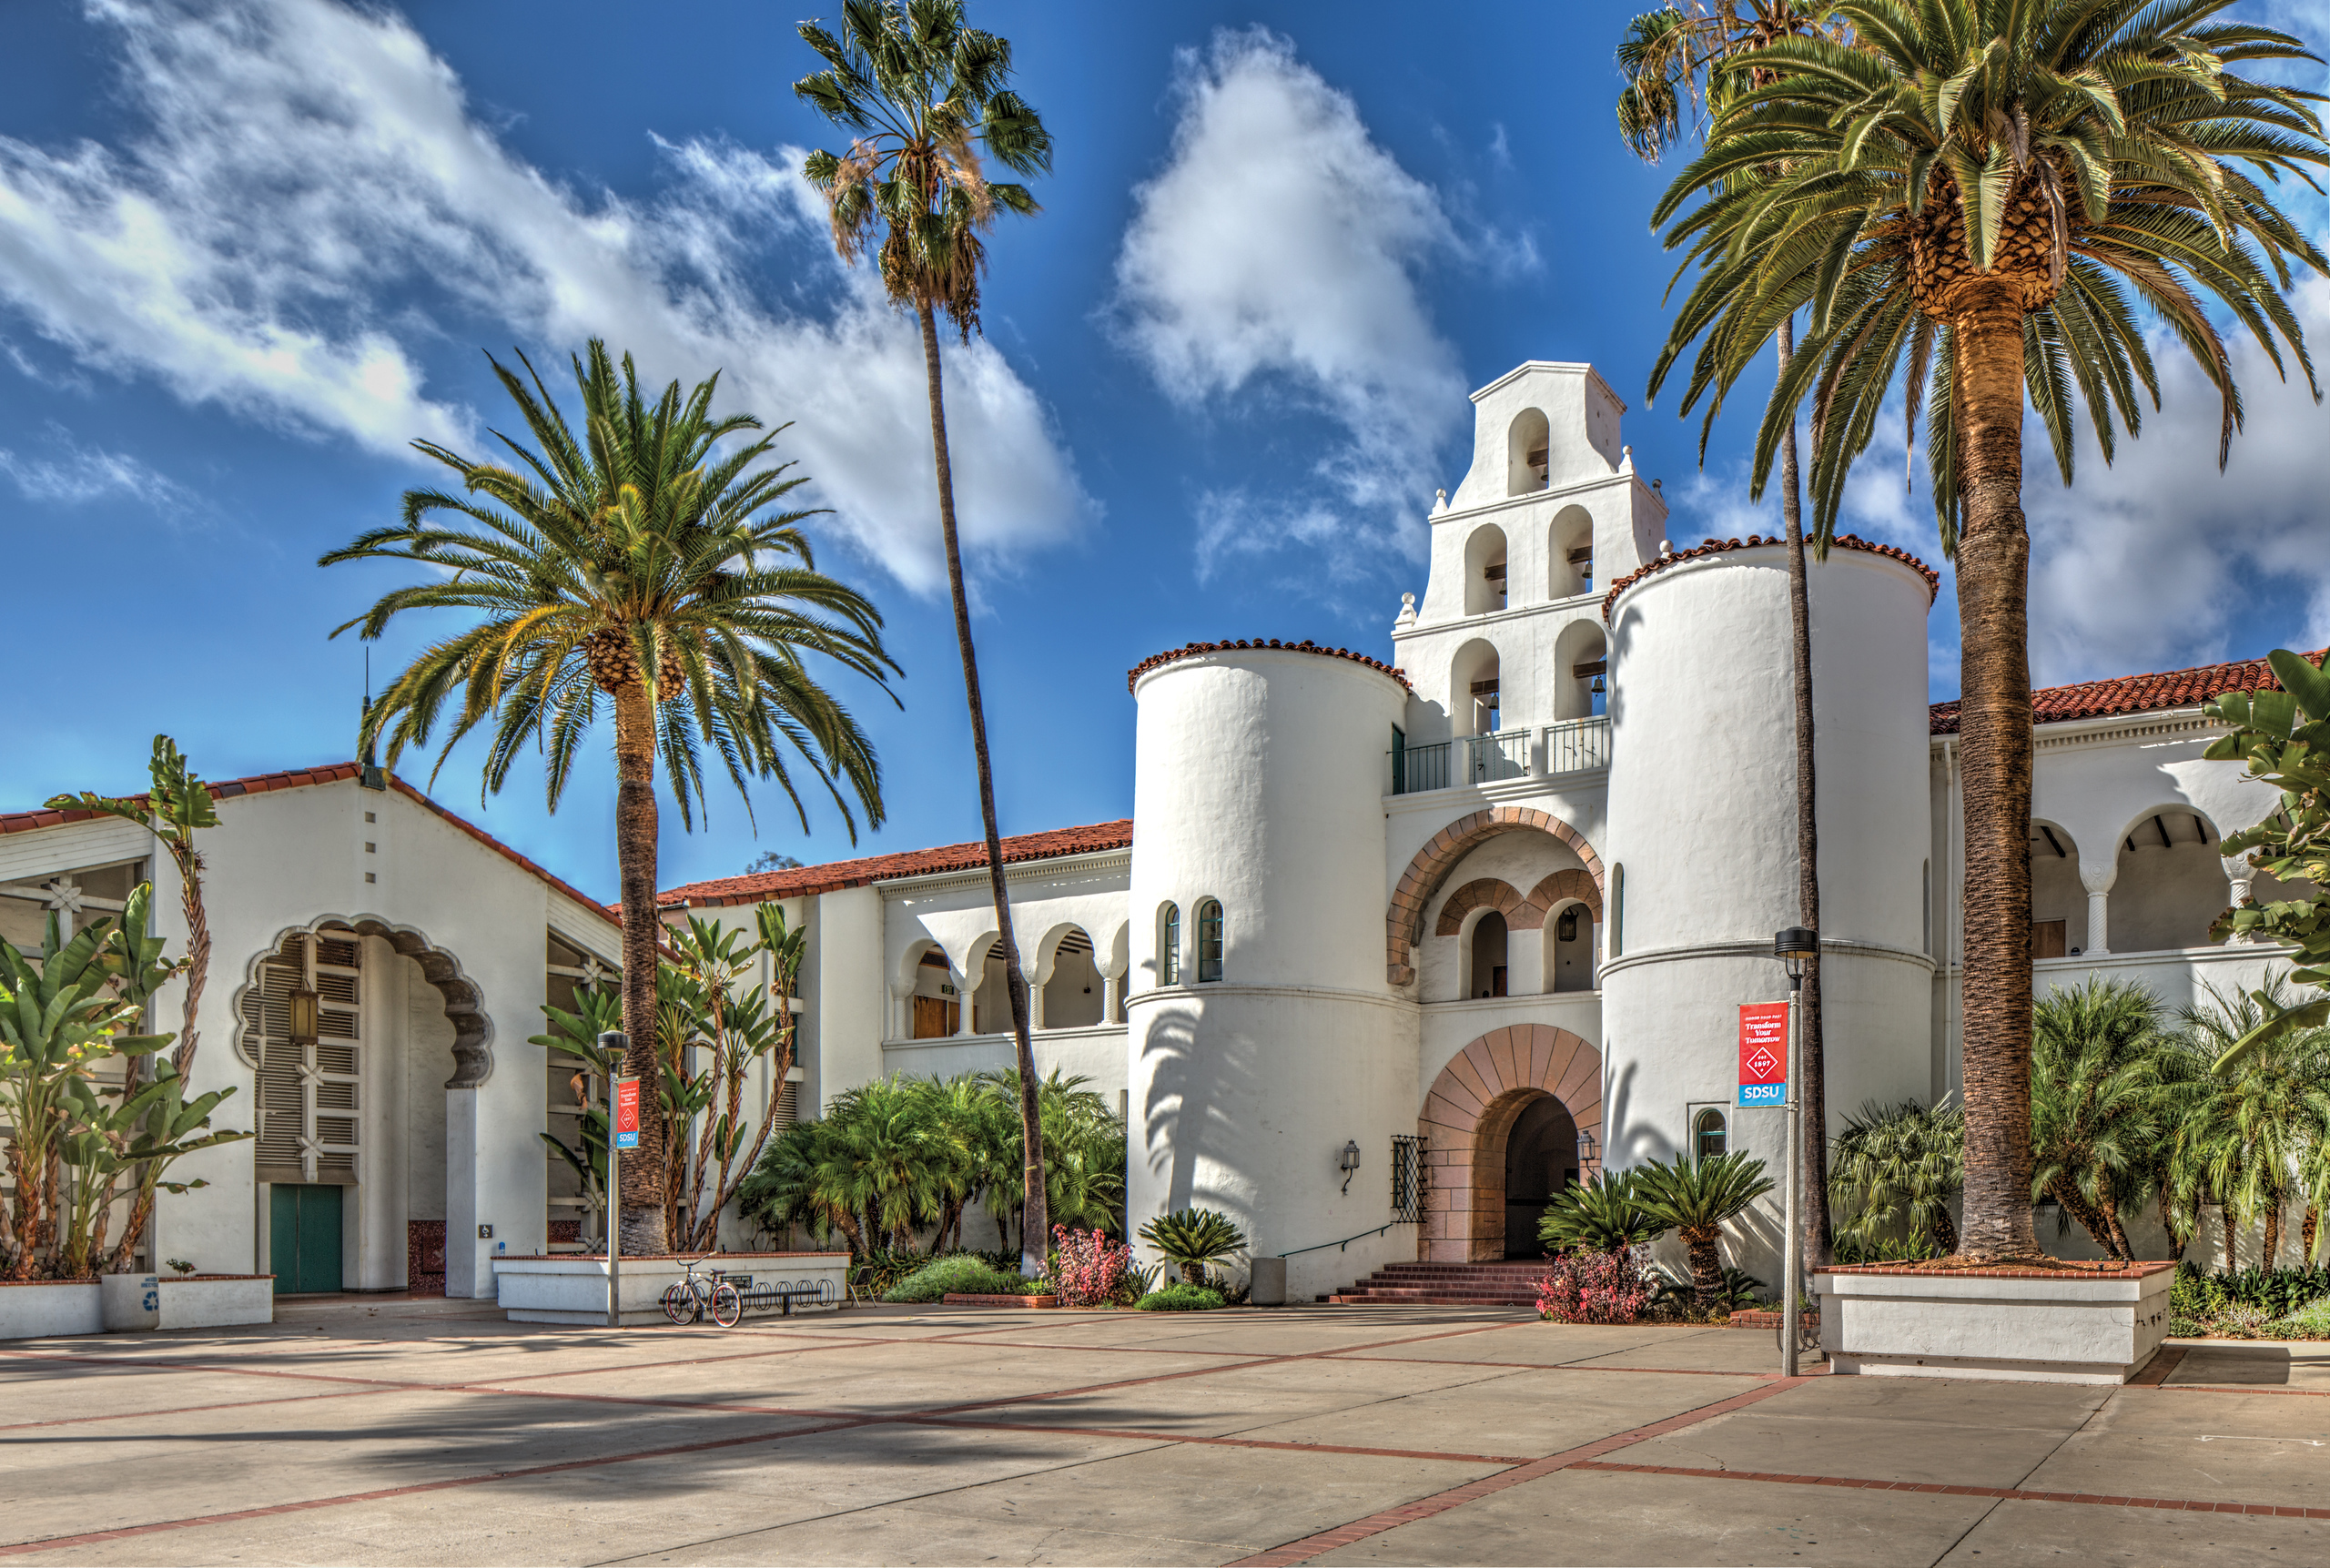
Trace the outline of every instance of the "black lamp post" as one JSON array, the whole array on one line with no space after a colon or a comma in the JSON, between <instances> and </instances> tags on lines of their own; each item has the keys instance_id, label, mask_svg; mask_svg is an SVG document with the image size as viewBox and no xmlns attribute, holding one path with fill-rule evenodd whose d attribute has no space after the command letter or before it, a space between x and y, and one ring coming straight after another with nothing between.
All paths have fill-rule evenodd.
<instances>
[{"instance_id":1,"label":"black lamp post","mask_svg":"<svg viewBox=\"0 0 2330 1568\"><path fill-rule=\"evenodd\" d=\"M1801 1256L1798 1219L1798 1179L1800 1137L1797 1082L1802 978L1808 963L1820 951L1818 933L1799 926L1778 930L1774 938L1774 955L1782 964L1790 983L1785 1118L1783 1267L1779 1335L1782 1376L1798 1376L1800 1322L1798 1308Z\"/></svg>"}]
</instances>

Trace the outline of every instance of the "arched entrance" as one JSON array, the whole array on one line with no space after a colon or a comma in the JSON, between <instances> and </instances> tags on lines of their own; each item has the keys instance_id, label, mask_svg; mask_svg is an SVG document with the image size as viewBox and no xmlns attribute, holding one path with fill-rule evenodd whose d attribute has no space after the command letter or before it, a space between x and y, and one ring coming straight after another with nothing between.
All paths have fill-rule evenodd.
<instances>
[{"instance_id":1,"label":"arched entrance","mask_svg":"<svg viewBox=\"0 0 2330 1568\"><path fill-rule=\"evenodd\" d=\"M1521 1221L1508 1219L1508 1197L1515 1184L1512 1159L1525 1162L1523 1173L1543 1180L1575 1168L1578 1135L1601 1135L1601 1057L1596 1047L1565 1029L1535 1024L1501 1027L1472 1042L1447 1063L1427 1095L1418 1121L1430 1174L1418 1254L1423 1260L1459 1262L1502 1260ZM1513 1208L1517 1215L1533 1199L1525 1230L1534 1253L1535 1215L1545 1195L1530 1191Z\"/></svg>"},{"instance_id":2,"label":"arched entrance","mask_svg":"<svg viewBox=\"0 0 2330 1568\"><path fill-rule=\"evenodd\" d=\"M1525 1103L1507 1137L1504 1176L1504 1256L1509 1259L1536 1258L1545 1250L1538 1234L1539 1219L1555 1195L1579 1177L1579 1163L1575 1123L1562 1102L1549 1094L1542 1094Z\"/></svg>"}]
</instances>

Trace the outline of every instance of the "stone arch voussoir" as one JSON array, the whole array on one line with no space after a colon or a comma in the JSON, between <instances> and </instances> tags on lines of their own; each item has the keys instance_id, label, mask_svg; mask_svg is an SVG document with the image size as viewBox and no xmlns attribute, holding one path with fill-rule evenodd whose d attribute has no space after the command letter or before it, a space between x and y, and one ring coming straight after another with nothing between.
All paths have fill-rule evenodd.
<instances>
[{"instance_id":1,"label":"stone arch voussoir","mask_svg":"<svg viewBox=\"0 0 2330 1568\"><path fill-rule=\"evenodd\" d=\"M1509 884L1496 878L1482 878L1467 883L1452 894L1443 905L1435 927L1435 936L1445 936L1460 935L1464 918L1475 908L1493 908L1506 916L1509 928L1533 928L1542 922L1542 910L1531 910L1519 892Z\"/></svg>"},{"instance_id":2,"label":"stone arch voussoir","mask_svg":"<svg viewBox=\"0 0 2330 1568\"><path fill-rule=\"evenodd\" d=\"M1544 810L1531 807L1499 805L1478 811L1450 824L1419 850L1395 885L1387 912L1387 981L1394 986L1411 986L1415 979L1412 948L1422 934L1425 910L1451 871L1474 847L1503 832L1542 831L1566 845L1580 857L1595 889L1597 911L1605 874L1597 854L1576 829ZM1523 902L1536 910L1537 924L1542 924L1543 909L1533 897Z\"/></svg>"},{"instance_id":3,"label":"stone arch voussoir","mask_svg":"<svg viewBox=\"0 0 2330 1568\"><path fill-rule=\"evenodd\" d=\"M1506 1138L1527 1103L1547 1094L1560 1101L1581 1132L1602 1141L1601 1057L1597 1047L1568 1030L1539 1023L1495 1029L1468 1044L1438 1075L1420 1110L1418 1128L1428 1174L1418 1255L1422 1260L1454 1262L1502 1259L1504 1242L1504 1164Z\"/></svg>"}]
</instances>

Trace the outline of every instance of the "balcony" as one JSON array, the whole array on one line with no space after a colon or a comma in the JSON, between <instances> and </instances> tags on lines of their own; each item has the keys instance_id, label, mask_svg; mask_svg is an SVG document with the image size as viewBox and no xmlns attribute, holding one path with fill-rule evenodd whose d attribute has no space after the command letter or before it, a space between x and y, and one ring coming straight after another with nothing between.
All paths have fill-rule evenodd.
<instances>
[{"instance_id":1,"label":"balcony","mask_svg":"<svg viewBox=\"0 0 2330 1568\"><path fill-rule=\"evenodd\" d=\"M1555 723L1535 730L1512 730L1401 749L1388 754L1390 794L1400 795L1533 777L1555 778L1606 768L1610 757L1610 726L1606 715Z\"/></svg>"}]
</instances>

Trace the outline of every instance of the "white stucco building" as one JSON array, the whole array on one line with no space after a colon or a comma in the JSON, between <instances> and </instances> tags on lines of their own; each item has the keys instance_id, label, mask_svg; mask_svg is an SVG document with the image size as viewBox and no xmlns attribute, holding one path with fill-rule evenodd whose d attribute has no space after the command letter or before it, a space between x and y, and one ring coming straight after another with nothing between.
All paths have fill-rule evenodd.
<instances>
[{"instance_id":1,"label":"white stucco building","mask_svg":"<svg viewBox=\"0 0 2330 1568\"><path fill-rule=\"evenodd\" d=\"M1383 655L1262 641L1186 645L1133 669L1137 760L1131 818L1006 840L1014 922L1035 991L1037 1066L1083 1075L1128 1115L1131 1221L1192 1203L1232 1213L1260 1256L1286 1255L1292 1300L1334 1290L1395 1259L1462 1262L1529 1252L1545 1196L1582 1170L1724 1145L1778 1158L1778 1114L1735 1108L1737 1007L1786 994L1769 937L1796 920L1793 738L1784 551L1771 540L1674 541L1666 502L1621 442L1622 403L1590 366L1530 362L1477 392L1472 466L1433 511L1430 577L1393 622ZM576 1199L537 1135L572 1113L571 1066L531 1044L542 1003L617 953L607 912L392 779L374 789L347 765L234 786L208 844L215 951L198 1082L242 1085L227 1119L270 1108L266 1138L202 1157L212 1188L164 1206L157 1250L212 1269L276 1269L286 1207L334 1207L348 1287L422 1286L432 1236L449 1293L490 1294L491 1257L571 1242ZM1927 622L1935 574L1901 551L1846 538L1811 571L1829 1112L1956 1089L1960 865L1954 704L1927 703ZM2040 692L2033 910L2041 987L2122 974L2183 1005L2207 981L2254 986L2275 950L2208 946L2206 928L2251 875L2216 847L2272 804L2234 764L2204 763L2206 698L2271 680L2258 662ZM671 888L670 915L779 901L808 933L796 1086L802 1115L872 1077L1007 1067L1013 1057L981 845L970 844ZM118 895L146 869L171 905L168 862L128 826L30 813L0 821L0 931L22 943L42 906ZM273 995L296 971L343 1005L294 1082L257 1074ZM1736 1260L1769 1279L1769 1214L1747 1227Z\"/></svg>"}]
</instances>

